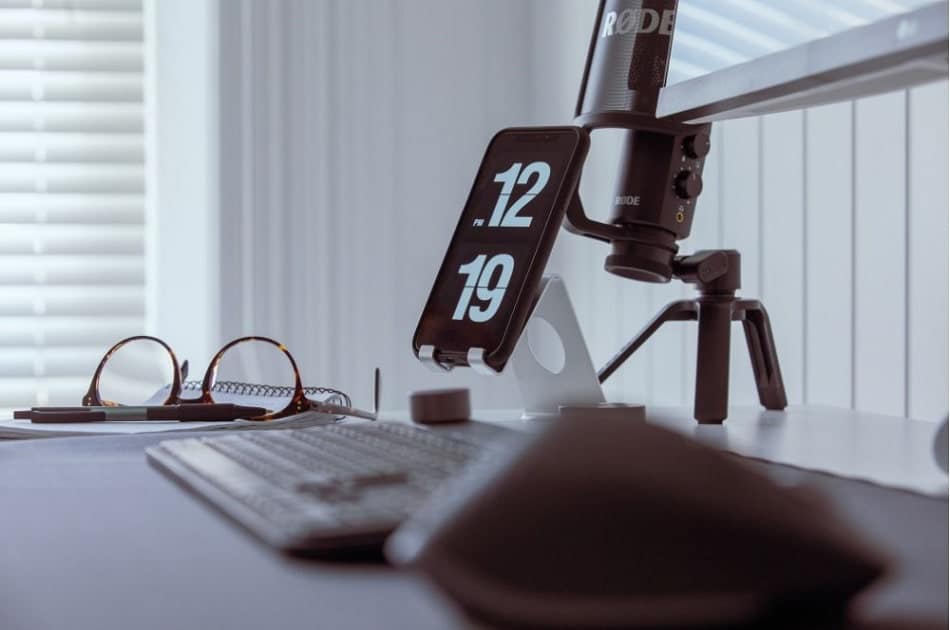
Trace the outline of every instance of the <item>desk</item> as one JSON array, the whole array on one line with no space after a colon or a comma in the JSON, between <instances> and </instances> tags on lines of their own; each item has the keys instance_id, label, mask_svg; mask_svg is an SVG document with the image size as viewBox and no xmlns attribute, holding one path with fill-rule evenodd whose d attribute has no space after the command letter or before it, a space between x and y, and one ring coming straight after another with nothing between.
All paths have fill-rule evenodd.
<instances>
[{"instance_id":1,"label":"desk","mask_svg":"<svg viewBox=\"0 0 950 630\"><path fill-rule=\"evenodd\" d=\"M50 439L0 444L0 628L7 630L151 628L444 628L462 625L457 611L416 577L381 565L332 563L292 559L276 554L147 466L142 449L169 436L140 435L119 437ZM842 466L835 453L861 476L890 474L903 483L947 482L923 464L931 457L926 436L937 430L933 424L845 412L799 410L762 416L758 412L735 410L725 427L693 427L687 410L662 410L650 416L653 421L695 434L700 439L761 457L769 454L792 464L807 455L820 467ZM821 487L859 530L897 559L897 570L860 601L860 618L874 622L896 618L929 620L947 626L947 496L928 497L777 464L757 463L775 477L791 481L807 480ZM885 446L886 457L893 465L862 470L883 440L850 433L864 417L869 434L887 435L891 429L907 438Z\"/></svg>"}]
</instances>

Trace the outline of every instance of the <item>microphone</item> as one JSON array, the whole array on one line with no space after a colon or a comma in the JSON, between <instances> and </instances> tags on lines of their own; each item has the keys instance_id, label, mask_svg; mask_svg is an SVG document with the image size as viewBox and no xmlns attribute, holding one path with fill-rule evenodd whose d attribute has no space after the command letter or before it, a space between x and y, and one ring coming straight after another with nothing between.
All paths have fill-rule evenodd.
<instances>
[{"instance_id":1,"label":"microphone","mask_svg":"<svg viewBox=\"0 0 950 630\"><path fill-rule=\"evenodd\" d=\"M697 198L702 190L702 174L705 158L710 149L710 124L691 125L655 118L660 90L666 85L678 0L601 0L589 48L585 70L575 112L575 122L588 129L609 128L627 129L609 223L596 222L587 217L577 194L566 212L565 226L568 231L611 243L611 252L605 260L605 270L616 275L649 282L668 282L673 275L673 260L678 251L677 241L689 236Z\"/></svg>"},{"instance_id":2,"label":"microphone","mask_svg":"<svg viewBox=\"0 0 950 630\"><path fill-rule=\"evenodd\" d=\"M687 124L655 116L660 93L666 83L678 0L601 0L589 48L584 75L575 111L575 122L587 129L614 128L626 130L609 223L593 221L586 215L577 191L565 213L564 227L569 231L609 243L612 248L604 263L607 272L636 280L663 283L674 277L696 286L698 298L671 302L597 374L602 383L667 321L698 321L696 381L694 399L694 416L700 423L721 423L728 415L729 355L732 322L742 321L761 405L769 409L784 409L787 399L768 315L762 302L735 297L740 285L740 253L734 250L700 251L691 256L678 255L678 241L689 236L697 198L702 190L702 171L710 146L710 124Z\"/></svg>"}]
</instances>

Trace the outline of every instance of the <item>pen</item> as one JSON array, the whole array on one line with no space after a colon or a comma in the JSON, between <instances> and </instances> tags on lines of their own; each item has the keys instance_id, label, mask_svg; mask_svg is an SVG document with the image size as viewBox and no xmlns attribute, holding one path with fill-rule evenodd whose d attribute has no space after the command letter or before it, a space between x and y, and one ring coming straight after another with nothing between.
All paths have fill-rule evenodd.
<instances>
[{"instance_id":1,"label":"pen","mask_svg":"<svg viewBox=\"0 0 950 630\"><path fill-rule=\"evenodd\" d=\"M254 418L268 413L267 408L223 403L212 403L210 404L194 404L151 406L87 407L35 407L28 411L16 411L13 417L17 419L28 419L35 423L71 423L113 421L151 421L160 420L185 422L194 421L230 421L241 418Z\"/></svg>"}]
</instances>

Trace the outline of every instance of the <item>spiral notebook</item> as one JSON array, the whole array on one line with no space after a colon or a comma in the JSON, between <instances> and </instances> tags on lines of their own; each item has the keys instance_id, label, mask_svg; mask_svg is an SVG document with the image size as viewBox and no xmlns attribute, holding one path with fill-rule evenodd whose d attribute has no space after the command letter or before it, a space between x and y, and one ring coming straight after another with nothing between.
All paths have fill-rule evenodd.
<instances>
[{"instance_id":1,"label":"spiral notebook","mask_svg":"<svg viewBox=\"0 0 950 630\"><path fill-rule=\"evenodd\" d=\"M198 422L156 421L115 421L88 423L52 423L36 424L26 420L0 419L0 440L57 437L93 436L172 432L255 430L303 428L336 422L337 416L310 411L283 418L264 422L243 420ZM217 402L264 407L270 409L283 408L291 398L293 391L291 387L265 385L227 381L216 382L212 390ZM338 390L321 387L307 387L303 389L308 398L348 406L351 402L346 394ZM182 385L184 397L196 396L202 387L199 381L187 381ZM165 386L143 403L147 405L160 404L167 397L170 386Z\"/></svg>"}]
</instances>

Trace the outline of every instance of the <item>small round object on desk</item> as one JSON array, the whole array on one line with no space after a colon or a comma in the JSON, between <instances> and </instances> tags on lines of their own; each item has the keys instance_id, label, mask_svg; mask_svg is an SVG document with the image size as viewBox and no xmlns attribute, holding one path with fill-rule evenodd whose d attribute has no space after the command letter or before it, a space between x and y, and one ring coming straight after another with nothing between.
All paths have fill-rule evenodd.
<instances>
[{"instance_id":1,"label":"small round object on desk","mask_svg":"<svg viewBox=\"0 0 950 630\"><path fill-rule=\"evenodd\" d=\"M426 424L433 424L466 421L470 419L471 411L470 394L468 388L454 388L450 389L425 390L413 392L410 396L410 411L412 420L417 423Z\"/></svg>"}]
</instances>

